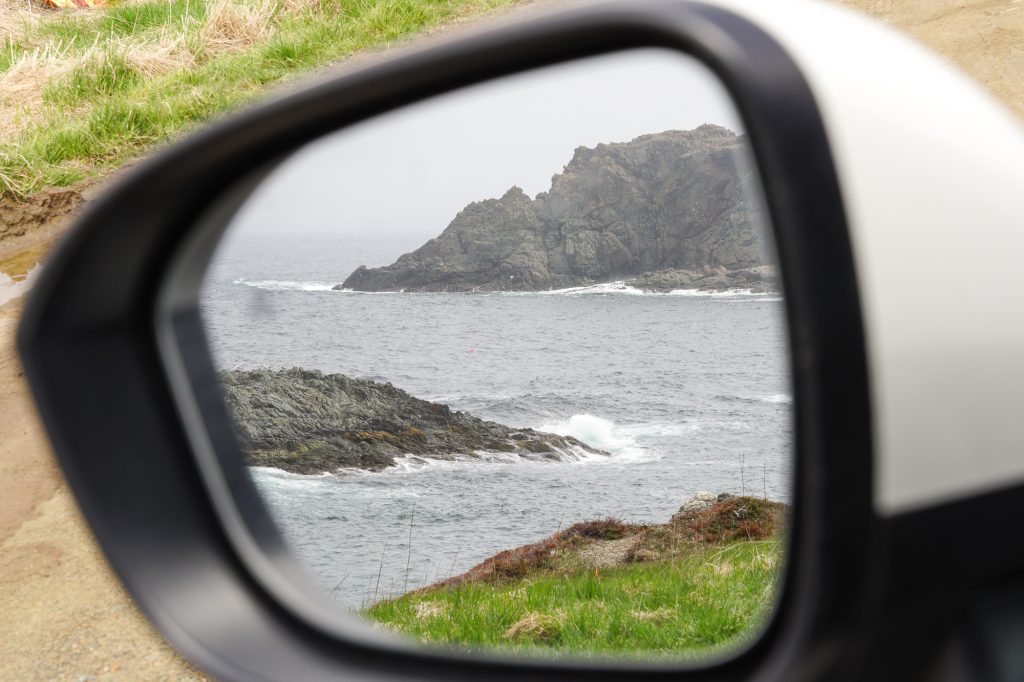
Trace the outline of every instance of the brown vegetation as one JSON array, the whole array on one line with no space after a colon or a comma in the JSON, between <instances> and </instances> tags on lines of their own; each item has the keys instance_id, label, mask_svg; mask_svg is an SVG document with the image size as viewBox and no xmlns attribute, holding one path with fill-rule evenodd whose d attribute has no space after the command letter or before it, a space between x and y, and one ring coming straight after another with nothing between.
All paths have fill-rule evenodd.
<instances>
[{"instance_id":1,"label":"brown vegetation","mask_svg":"<svg viewBox=\"0 0 1024 682\"><path fill-rule=\"evenodd\" d=\"M542 572L579 569L581 555L596 547L626 538L636 538L631 546L623 549L622 562L658 561L683 554L695 545L722 545L742 540L761 540L777 537L783 532L789 505L750 497L733 497L717 503L704 510L675 515L668 524L630 524L611 518L577 523L541 541L500 552L462 574L423 588L420 592L430 591L439 587L479 582L496 583L518 580Z\"/></svg>"},{"instance_id":2,"label":"brown vegetation","mask_svg":"<svg viewBox=\"0 0 1024 682\"><path fill-rule=\"evenodd\" d=\"M624 559L628 562L658 561L687 552L688 548L694 545L719 545L739 541L764 540L779 536L785 529L789 508L786 504L750 497L731 497L701 510L676 514L668 524L647 526Z\"/></svg>"}]
</instances>

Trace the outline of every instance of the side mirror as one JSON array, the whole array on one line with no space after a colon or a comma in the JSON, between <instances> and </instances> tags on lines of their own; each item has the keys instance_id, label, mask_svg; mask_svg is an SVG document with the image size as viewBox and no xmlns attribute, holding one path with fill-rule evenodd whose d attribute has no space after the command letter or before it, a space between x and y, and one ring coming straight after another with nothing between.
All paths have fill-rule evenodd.
<instances>
[{"instance_id":1,"label":"side mirror","mask_svg":"<svg viewBox=\"0 0 1024 682\"><path fill-rule=\"evenodd\" d=\"M939 562L940 551L975 551L995 530L946 538L950 517L989 529L1021 517L1024 427L1007 411L1023 373L1024 326L1015 317L1014 255L1024 242L1016 207L1024 136L1007 115L945 67L887 33L830 8L793 4L616 2L523 23L409 54L302 90L215 125L144 163L82 218L32 291L18 338L26 369L64 471L115 570L151 620L190 660L223 679L329 679L346 673L379 678L603 679L676 676L707 680L889 678L986 670L1013 680L1015 669L1006 641L976 635L1020 614L998 599L1024 562L1016 543L991 543L985 562ZM447 648L416 646L339 611L331 599L349 575L323 572L320 589L252 464L306 476L388 468L399 457L460 453L504 452L528 462L567 454L615 456L576 428L528 423L479 425L436 396L408 394L385 376L355 380L317 371L318 350L252 361L238 373L225 344L241 343L263 314L288 307L275 321L291 353L317 309L209 284L237 231L325 218L355 234L396 238L398 217L372 225L397 173L374 154L393 159L412 177L455 190L431 220L440 236L387 267L343 272L320 288L366 290L533 292L623 281L626 288L725 290L774 295L762 318L734 316L705 349L750 329L772 329L747 345L778 348L784 383L793 402L765 417L770 428L743 437L788 459L770 491L765 463L760 497L788 504L784 560L762 621L738 646L682 660L666 645L659 660L520 656L446 638ZM552 114L582 106L560 123L514 109L528 94L493 102L462 119L436 105L536 74L585 73L588 64L651 53L689 66L677 73L647 61L631 62L632 73L591 79L623 96L603 107L560 79L538 99ZM492 168L466 172L470 160L430 166L439 153L476 148L463 120L479 122L487 112L503 112L505 129L521 135L493 162L524 160L522 174L557 174L553 185L510 192L483 204ZM413 112L435 111L452 144L424 152L396 121ZM555 151L570 135L590 133L594 147L543 161L529 144L543 131ZM330 402L354 396L368 404L384 394L402 405L349 420ZM403 593L433 581L409 582L415 507L392 518L373 510L383 526L409 525ZM952 256L987 265L971 273L985 299L945 275ZM447 318L430 317L406 335L414 343L472 314L464 306ZM665 368L651 359L640 379L671 393L682 385L657 383ZM735 130L686 122L685 108L732 124ZM417 210L388 216L426 216L430 196L400 192ZM372 583L377 551L366 544L358 572ZM277 190L304 197L298 206L262 201ZM266 248L246 256L254 263L286 257ZM629 174L629 162L642 170L659 163L680 171ZM874 53L852 60L850 46L867 44ZM434 371L451 374L467 363L460 358ZM721 451L740 453L746 444L725 440ZM982 133L963 140L965 120ZM404 298L395 321L414 309ZM742 460L739 494L748 493ZM707 313L721 322L725 306Z\"/></svg>"}]
</instances>

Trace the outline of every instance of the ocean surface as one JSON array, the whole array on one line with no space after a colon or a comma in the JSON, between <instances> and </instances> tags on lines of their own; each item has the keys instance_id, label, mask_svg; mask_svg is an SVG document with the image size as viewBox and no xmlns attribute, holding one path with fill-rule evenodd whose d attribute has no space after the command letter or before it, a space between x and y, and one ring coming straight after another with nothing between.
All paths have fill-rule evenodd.
<instances>
[{"instance_id":1,"label":"ocean surface","mask_svg":"<svg viewBox=\"0 0 1024 682\"><path fill-rule=\"evenodd\" d=\"M743 493L787 501L791 492L792 408L783 302L779 296L738 292L645 294L616 283L541 293L474 294L360 293L330 290L359 265L385 265L419 243L358 243L328 236L252 235L228 240L219 252L202 293L203 313L219 368L303 367L392 383L414 395L505 424L571 435L609 453L548 462L487 453L444 462L409 457L380 474L350 470L319 476L303 476L261 467L250 471L285 537L330 598L353 608L462 572L498 551L535 541L579 521L612 516L630 522L664 522L696 491Z\"/></svg>"}]
</instances>

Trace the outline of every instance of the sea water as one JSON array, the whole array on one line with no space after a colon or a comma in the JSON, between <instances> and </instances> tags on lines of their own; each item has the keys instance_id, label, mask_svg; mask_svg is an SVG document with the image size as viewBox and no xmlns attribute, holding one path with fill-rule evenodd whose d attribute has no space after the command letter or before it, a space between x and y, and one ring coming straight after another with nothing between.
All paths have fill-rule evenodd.
<instances>
[{"instance_id":1,"label":"sea water","mask_svg":"<svg viewBox=\"0 0 1024 682\"><path fill-rule=\"evenodd\" d=\"M202 293L202 308L216 363L222 369L302 367L391 383L413 395L504 424L569 435L608 453L555 462L524 460L510 454L470 453L451 462L407 457L383 472L345 470L314 477L255 467L252 476L288 542L329 596L352 609L463 572L496 552L541 539L576 522L612 516L628 522L665 522L693 493L703 490L788 500L792 485L792 404L784 309L781 296L739 292L647 294L619 283L535 293L362 293L331 290L359 265L385 265L417 244L354 242L326 236L275 234L228 241L217 256Z\"/></svg>"}]
</instances>

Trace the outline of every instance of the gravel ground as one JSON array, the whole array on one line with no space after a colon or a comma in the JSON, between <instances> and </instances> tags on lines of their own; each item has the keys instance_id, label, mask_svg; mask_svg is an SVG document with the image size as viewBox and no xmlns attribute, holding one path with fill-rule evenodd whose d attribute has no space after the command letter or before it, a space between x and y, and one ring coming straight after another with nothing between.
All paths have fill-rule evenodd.
<instances>
[{"instance_id":1,"label":"gravel ground","mask_svg":"<svg viewBox=\"0 0 1024 682\"><path fill-rule=\"evenodd\" d=\"M174 653L139 614L108 569L59 474L29 402L11 341L19 305L15 302L0 307L0 637L0 681L63 680L77 681L124 680L208 680ZM932 0L912 3L904 0L840 0L842 4L874 16L935 49L980 81L1021 117L1024 112L1024 0ZM554 6L569 4L560 0L542 0L535 5Z\"/></svg>"},{"instance_id":2,"label":"gravel ground","mask_svg":"<svg viewBox=\"0 0 1024 682\"><path fill-rule=\"evenodd\" d=\"M598 540L578 552L585 565L595 569L612 567L623 564L628 553L637 542L638 537L632 536L613 540Z\"/></svg>"}]
</instances>

